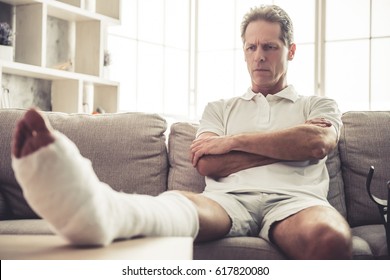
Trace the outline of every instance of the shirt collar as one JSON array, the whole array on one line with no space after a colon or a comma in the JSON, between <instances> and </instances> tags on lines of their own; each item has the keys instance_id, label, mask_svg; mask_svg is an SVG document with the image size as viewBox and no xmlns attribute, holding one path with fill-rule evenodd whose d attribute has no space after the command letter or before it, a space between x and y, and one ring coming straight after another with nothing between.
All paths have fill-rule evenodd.
<instances>
[{"instance_id":1,"label":"shirt collar","mask_svg":"<svg viewBox=\"0 0 390 280\"><path fill-rule=\"evenodd\" d=\"M293 102L294 102L298 99L298 95L295 89L292 85L288 85L288 86L279 92L275 94L271 95L272 94L267 95L266 98L268 101L272 101L282 99L287 99ZM248 101L253 99L257 94L262 94L260 93L255 93L250 89L252 88L248 88L247 92L243 95L242 94L241 98Z\"/></svg>"}]
</instances>

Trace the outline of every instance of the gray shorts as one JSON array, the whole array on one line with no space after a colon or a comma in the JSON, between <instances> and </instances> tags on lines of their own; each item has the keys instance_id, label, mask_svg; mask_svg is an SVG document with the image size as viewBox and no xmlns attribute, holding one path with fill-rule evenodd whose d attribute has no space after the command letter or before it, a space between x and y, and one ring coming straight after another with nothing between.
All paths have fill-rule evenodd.
<instances>
[{"instance_id":1,"label":"gray shorts","mask_svg":"<svg viewBox=\"0 0 390 280\"><path fill-rule=\"evenodd\" d=\"M260 192L240 193L202 192L203 195L215 201L223 207L230 217L232 221L232 227L227 236L259 236L269 241L269 230L273 223L284 219L309 207L316 206L323 206L332 207L326 199L322 200L317 197L301 194L297 196L282 194L269 194Z\"/></svg>"}]
</instances>

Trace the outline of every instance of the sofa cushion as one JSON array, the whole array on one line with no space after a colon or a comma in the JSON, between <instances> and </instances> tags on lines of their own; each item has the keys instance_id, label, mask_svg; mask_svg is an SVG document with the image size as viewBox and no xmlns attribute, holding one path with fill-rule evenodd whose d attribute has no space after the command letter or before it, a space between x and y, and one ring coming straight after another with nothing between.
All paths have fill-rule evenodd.
<instances>
[{"instance_id":1,"label":"sofa cushion","mask_svg":"<svg viewBox=\"0 0 390 280\"><path fill-rule=\"evenodd\" d=\"M229 259L244 260L258 260L285 259L286 257L272 244L261 238L253 237L229 237L214 241L194 244L194 259L199 260L207 260L212 259L225 260ZM373 255L369 245L365 240L358 236L353 236L352 240L353 246L353 259L372 259Z\"/></svg>"},{"instance_id":2,"label":"sofa cushion","mask_svg":"<svg viewBox=\"0 0 390 280\"><path fill-rule=\"evenodd\" d=\"M94 169L100 180L108 184L116 190L131 193L136 193L156 195L166 190L168 165L168 160L165 139L166 121L158 115L141 113L123 113L98 115L76 114L70 114L47 112L46 113L53 127L68 136L79 148L82 155L91 160ZM27 205L23 197L20 188L15 180L11 165L10 149L11 133L18 119L20 119L25 110L0 110L0 118L1 144L2 148L0 152L0 189L12 211L12 218L36 218L36 216Z\"/></svg>"},{"instance_id":3,"label":"sofa cushion","mask_svg":"<svg viewBox=\"0 0 390 280\"><path fill-rule=\"evenodd\" d=\"M361 112L349 112L344 114L342 118L343 122L339 147L342 166L342 172L344 180L348 220L352 227L363 225L381 223L380 215L377 206L369 199L366 188L366 179L370 166L375 166L375 171L372 183L372 192L377 196L386 200L387 196L386 182L390 179L389 165L390 153L390 112Z\"/></svg>"},{"instance_id":4,"label":"sofa cushion","mask_svg":"<svg viewBox=\"0 0 390 280\"><path fill-rule=\"evenodd\" d=\"M194 244L194 260L210 260L214 259L221 260L266 260L285 259L285 256L269 242L259 237L227 237L229 238L224 238L214 241Z\"/></svg>"},{"instance_id":5,"label":"sofa cushion","mask_svg":"<svg viewBox=\"0 0 390 280\"><path fill-rule=\"evenodd\" d=\"M327 197L330 204L336 208L345 219L347 215L345 200L344 185L342 176L341 167L341 163L339 155L339 150L337 146L336 149L331 152L328 156L326 163L330 179L328 196Z\"/></svg>"},{"instance_id":6,"label":"sofa cushion","mask_svg":"<svg viewBox=\"0 0 390 280\"><path fill-rule=\"evenodd\" d=\"M373 259L374 257L371 249L367 241L362 238L359 236L352 236L352 253L353 259Z\"/></svg>"},{"instance_id":7,"label":"sofa cushion","mask_svg":"<svg viewBox=\"0 0 390 280\"><path fill-rule=\"evenodd\" d=\"M6 209L7 216L1 218L3 219L22 218L37 218L38 216L34 212L27 204L23 198L22 191L15 179L13 171L11 167L11 141L14 128L17 121L25 111L23 110L4 110L0 110L0 131L1 135L0 142L1 147L0 152L0 191L4 197Z\"/></svg>"},{"instance_id":8,"label":"sofa cushion","mask_svg":"<svg viewBox=\"0 0 390 280\"><path fill-rule=\"evenodd\" d=\"M367 225L363 226L352 228L352 233L355 238L359 237L366 242L369 246L372 253L375 257L379 257L388 256L385 229L383 225Z\"/></svg>"},{"instance_id":9,"label":"sofa cushion","mask_svg":"<svg viewBox=\"0 0 390 280\"><path fill-rule=\"evenodd\" d=\"M171 124L171 126L168 141L169 158L170 168L168 178L168 190L182 190L196 192L198 193L203 192L205 185L205 181L204 176L201 176L191 164L190 151L190 146L195 137L198 126L197 124L182 122Z\"/></svg>"},{"instance_id":10,"label":"sofa cushion","mask_svg":"<svg viewBox=\"0 0 390 280\"><path fill-rule=\"evenodd\" d=\"M22 235L50 235L55 234L55 231L47 221L42 219L21 219L19 220L8 220L0 221L0 234L4 234L11 235L9 234Z\"/></svg>"},{"instance_id":11,"label":"sofa cushion","mask_svg":"<svg viewBox=\"0 0 390 280\"><path fill-rule=\"evenodd\" d=\"M9 184L0 181L0 189L4 196L5 202L4 206L6 209L5 213L6 215L1 218L4 219L16 219L23 218L21 219L34 218L39 218L36 214L25 201L22 190L17 183L13 183Z\"/></svg>"}]
</instances>

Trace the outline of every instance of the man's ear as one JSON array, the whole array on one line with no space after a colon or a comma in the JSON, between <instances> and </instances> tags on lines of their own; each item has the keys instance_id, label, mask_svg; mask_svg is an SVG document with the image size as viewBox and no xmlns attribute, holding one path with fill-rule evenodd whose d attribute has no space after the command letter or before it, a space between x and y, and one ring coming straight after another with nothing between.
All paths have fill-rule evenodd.
<instances>
[{"instance_id":1,"label":"man's ear","mask_svg":"<svg viewBox=\"0 0 390 280\"><path fill-rule=\"evenodd\" d=\"M291 61L294 57L296 49L296 44L294 43L292 43L289 48L288 56L288 60L290 60Z\"/></svg>"}]
</instances>

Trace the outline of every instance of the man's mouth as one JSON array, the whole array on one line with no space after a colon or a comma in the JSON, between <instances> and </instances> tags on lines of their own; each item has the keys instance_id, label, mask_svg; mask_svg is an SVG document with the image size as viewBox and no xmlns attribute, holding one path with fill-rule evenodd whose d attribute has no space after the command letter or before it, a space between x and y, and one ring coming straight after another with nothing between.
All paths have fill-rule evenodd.
<instances>
[{"instance_id":1,"label":"man's mouth","mask_svg":"<svg viewBox=\"0 0 390 280\"><path fill-rule=\"evenodd\" d=\"M269 70L268 69L258 68L259 69L254 69L254 72L269 72Z\"/></svg>"}]
</instances>

